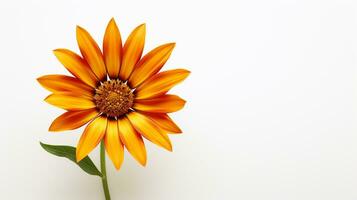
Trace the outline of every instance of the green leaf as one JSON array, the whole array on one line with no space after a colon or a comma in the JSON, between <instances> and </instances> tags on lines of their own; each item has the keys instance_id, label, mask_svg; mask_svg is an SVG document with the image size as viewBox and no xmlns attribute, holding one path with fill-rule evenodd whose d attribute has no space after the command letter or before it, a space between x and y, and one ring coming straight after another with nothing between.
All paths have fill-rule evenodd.
<instances>
[{"instance_id":1,"label":"green leaf","mask_svg":"<svg viewBox=\"0 0 357 200\"><path fill-rule=\"evenodd\" d=\"M71 146L62 146L45 144L41 142L40 143L40 144L44 150L54 155L67 158L75 163L82 169L87 173L91 175L96 175L102 177L102 175L90 158L87 156L79 162L76 162L76 148Z\"/></svg>"}]
</instances>

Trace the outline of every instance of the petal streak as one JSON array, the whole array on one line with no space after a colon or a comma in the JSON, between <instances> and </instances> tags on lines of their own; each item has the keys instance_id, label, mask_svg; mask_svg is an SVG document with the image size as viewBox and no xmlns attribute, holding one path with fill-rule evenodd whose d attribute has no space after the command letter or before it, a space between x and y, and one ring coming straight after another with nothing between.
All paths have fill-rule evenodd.
<instances>
[{"instance_id":1,"label":"petal streak","mask_svg":"<svg viewBox=\"0 0 357 200\"><path fill-rule=\"evenodd\" d=\"M117 120L109 119L108 118L108 122L106 132L104 139L105 147L110 159L111 159L114 165L117 170L121 168L120 167L123 161L124 155L123 145L119 137L119 132Z\"/></svg>"},{"instance_id":2,"label":"petal streak","mask_svg":"<svg viewBox=\"0 0 357 200\"><path fill-rule=\"evenodd\" d=\"M121 62L122 46L121 36L118 28L116 24L114 19L112 18L108 24L105 34L103 44L103 51L104 59L107 71L110 78L117 78L119 74L120 66Z\"/></svg>"},{"instance_id":3,"label":"petal streak","mask_svg":"<svg viewBox=\"0 0 357 200\"><path fill-rule=\"evenodd\" d=\"M92 108L96 107L96 106L93 101L89 98L85 96L79 96L75 94L66 92L62 92L64 93L57 93L49 95L45 100L48 103L57 107L68 110L83 110Z\"/></svg>"},{"instance_id":4,"label":"petal streak","mask_svg":"<svg viewBox=\"0 0 357 200\"><path fill-rule=\"evenodd\" d=\"M65 49L57 49L53 51L58 60L61 62L68 71L81 80L85 83L95 88L98 82L98 80L86 62L79 56L73 52L69 50Z\"/></svg>"},{"instance_id":5,"label":"petal streak","mask_svg":"<svg viewBox=\"0 0 357 200\"><path fill-rule=\"evenodd\" d=\"M94 73L100 80L105 80L106 78L106 70L102 54L97 44L91 36L86 30L79 26L78 25L76 30L77 42L82 55L87 62Z\"/></svg>"},{"instance_id":6,"label":"petal streak","mask_svg":"<svg viewBox=\"0 0 357 200\"><path fill-rule=\"evenodd\" d=\"M142 135L147 139L155 144L164 148L170 151L172 151L172 146L170 141L166 133L165 133L159 128L154 124L154 122L144 115L137 112L132 112L127 115L127 116L134 128Z\"/></svg>"},{"instance_id":7,"label":"petal streak","mask_svg":"<svg viewBox=\"0 0 357 200\"><path fill-rule=\"evenodd\" d=\"M134 88L138 86L147 79L158 72L163 66L166 62L170 56L175 46L175 43L169 43L160 46L154 49L145 55L139 62L135 67L135 68L132 74L129 79L129 81L130 85Z\"/></svg>"},{"instance_id":8,"label":"petal streak","mask_svg":"<svg viewBox=\"0 0 357 200\"><path fill-rule=\"evenodd\" d=\"M132 72L135 66L139 60L142 54L144 48L145 40L146 28L145 24L142 24L133 30L133 31L129 36L124 45L123 50L123 55L121 67L119 76L121 80L127 80Z\"/></svg>"},{"instance_id":9,"label":"petal streak","mask_svg":"<svg viewBox=\"0 0 357 200\"><path fill-rule=\"evenodd\" d=\"M89 110L75 111L68 111L58 117L54 120L49 128L49 131L55 131L53 132L70 130L76 129L82 126L94 118L99 114L97 110L95 109L87 109Z\"/></svg>"},{"instance_id":10,"label":"petal streak","mask_svg":"<svg viewBox=\"0 0 357 200\"><path fill-rule=\"evenodd\" d=\"M184 80L191 73L187 70L181 69L174 69L176 70L171 70L158 73L153 76L136 89L136 99L145 99L155 97L157 97L166 93L173 87Z\"/></svg>"},{"instance_id":11,"label":"petal streak","mask_svg":"<svg viewBox=\"0 0 357 200\"><path fill-rule=\"evenodd\" d=\"M167 131L170 133L182 133L181 129L175 123L166 113L142 113L145 115L151 119L151 120L155 122L156 125L162 129Z\"/></svg>"},{"instance_id":12,"label":"petal streak","mask_svg":"<svg viewBox=\"0 0 357 200\"><path fill-rule=\"evenodd\" d=\"M141 135L137 133L137 132L132 126L130 122L126 117L122 117L122 118L118 120L119 131L120 133L120 138L123 143L129 152L141 165L145 166L146 164L147 158L145 146Z\"/></svg>"},{"instance_id":13,"label":"petal streak","mask_svg":"<svg viewBox=\"0 0 357 200\"><path fill-rule=\"evenodd\" d=\"M90 97L93 96L94 90L93 88L83 83L83 82L76 78L68 76L62 75L46 75L37 79L40 84L45 88L50 91L55 93L58 92L68 92L79 93Z\"/></svg>"},{"instance_id":14,"label":"petal streak","mask_svg":"<svg viewBox=\"0 0 357 200\"><path fill-rule=\"evenodd\" d=\"M100 116L93 120L85 129L78 143L76 151L76 158L77 162L78 162L88 155L99 143L102 139L105 134L106 129L107 125L107 118L102 116Z\"/></svg>"},{"instance_id":15,"label":"petal streak","mask_svg":"<svg viewBox=\"0 0 357 200\"><path fill-rule=\"evenodd\" d=\"M168 113L175 112L183 108L185 104L185 100L184 100L179 97L175 95L169 95L167 94L156 98L141 100L135 100L135 102L133 108L137 110L142 111L156 113Z\"/></svg>"}]
</instances>

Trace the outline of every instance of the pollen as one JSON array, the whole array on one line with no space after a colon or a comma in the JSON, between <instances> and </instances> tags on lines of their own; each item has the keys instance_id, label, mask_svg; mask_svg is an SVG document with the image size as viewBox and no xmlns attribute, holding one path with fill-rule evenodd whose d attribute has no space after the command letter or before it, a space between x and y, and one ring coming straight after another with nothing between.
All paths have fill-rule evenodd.
<instances>
[{"instance_id":1,"label":"pollen","mask_svg":"<svg viewBox=\"0 0 357 200\"><path fill-rule=\"evenodd\" d=\"M134 95L130 87L125 83L118 79L115 79L104 82L97 88L95 93L94 98L95 103L98 110L103 113L110 117L119 117L129 112L133 104L134 100Z\"/></svg>"}]
</instances>

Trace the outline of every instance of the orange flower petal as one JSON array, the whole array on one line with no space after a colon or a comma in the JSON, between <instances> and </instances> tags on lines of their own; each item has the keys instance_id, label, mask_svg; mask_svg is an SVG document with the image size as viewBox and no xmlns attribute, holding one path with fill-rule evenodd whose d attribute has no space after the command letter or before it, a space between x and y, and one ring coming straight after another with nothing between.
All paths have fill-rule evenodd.
<instances>
[{"instance_id":1,"label":"orange flower petal","mask_svg":"<svg viewBox=\"0 0 357 200\"><path fill-rule=\"evenodd\" d=\"M145 166L146 164L147 158L145 146L141 135L137 133L135 129L132 126L130 122L126 117L122 117L122 118L118 120L118 124L120 136L121 141L123 142L129 152L141 165Z\"/></svg>"},{"instance_id":2,"label":"orange flower petal","mask_svg":"<svg viewBox=\"0 0 357 200\"><path fill-rule=\"evenodd\" d=\"M147 79L158 72L163 66L166 62L170 56L175 46L175 43L169 43L160 46L154 49L145 55L139 62L136 66L132 74L129 79L129 81L130 85L134 88L138 86Z\"/></svg>"},{"instance_id":3,"label":"orange flower petal","mask_svg":"<svg viewBox=\"0 0 357 200\"><path fill-rule=\"evenodd\" d=\"M68 76L62 75L46 75L37 79L38 81L43 87L52 92L73 92L82 94L90 97L93 96L94 90L93 92L93 88L83 83L83 82L76 78Z\"/></svg>"},{"instance_id":4,"label":"orange flower petal","mask_svg":"<svg viewBox=\"0 0 357 200\"><path fill-rule=\"evenodd\" d=\"M85 61L79 56L73 52L69 50L65 49L57 49L53 51L58 60L63 64L68 71L81 80L85 83L95 88L98 82L98 80Z\"/></svg>"},{"instance_id":5,"label":"orange flower petal","mask_svg":"<svg viewBox=\"0 0 357 200\"><path fill-rule=\"evenodd\" d=\"M156 126L152 120L144 115L137 112L132 112L127 115L127 116L134 128L143 136L150 141L170 151L172 151L172 146L170 141L166 133L164 133L161 129Z\"/></svg>"},{"instance_id":6,"label":"orange flower petal","mask_svg":"<svg viewBox=\"0 0 357 200\"><path fill-rule=\"evenodd\" d=\"M139 60L142 54L144 48L145 40L146 29L145 24L142 24L133 30L133 31L129 36L124 45L123 50L123 55L119 76L121 80L127 80L132 72L135 66Z\"/></svg>"},{"instance_id":7,"label":"orange flower petal","mask_svg":"<svg viewBox=\"0 0 357 200\"><path fill-rule=\"evenodd\" d=\"M121 59L122 49L122 45L121 36L118 28L115 22L114 18L112 18L108 24L106 30L104 37L103 45L103 49L104 59L107 71L110 78L117 78L119 74Z\"/></svg>"},{"instance_id":8,"label":"orange flower petal","mask_svg":"<svg viewBox=\"0 0 357 200\"><path fill-rule=\"evenodd\" d=\"M101 80L105 80L106 78L106 70L102 54L97 44L91 36L86 30L79 26L78 25L76 30L77 42L80 49L82 55L89 65L96 76Z\"/></svg>"},{"instance_id":9,"label":"orange flower petal","mask_svg":"<svg viewBox=\"0 0 357 200\"><path fill-rule=\"evenodd\" d=\"M67 92L62 92L64 93L55 93L48 96L45 100L48 103L57 107L68 110L83 110L92 108L96 107L96 106L93 101L89 98L85 96L79 96L76 94L71 93Z\"/></svg>"},{"instance_id":10,"label":"orange flower petal","mask_svg":"<svg viewBox=\"0 0 357 200\"><path fill-rule=\"evenodd\" d=\"M155 122L156 125L162 129L167 131L170 133L182 133L181 129L177 126L173 120L165 113L141 113L143 114L150 118L151 120Z\"/></svg>"},{"instance_id":11,"label":"orange flower petal","mask_svg":"<svg viewBox=\"0 0 357 200\"><path fill-rule=\"evenodd\" d=\"M88 155L99 143L102 139L105 134L106 129L107 125L107 118L102 116L99 116L90 123L85 129L78 143L76 151L76 158L77 162L78 162Z\"/></svg>"},{"instance_id":12,"label":"orange flower petal","mask_svg":"<svg viewBox=\"0 0 357 200\"><path fill-rule=\"evenodd\" d=\"M164 94L170 90L173 87L184 80L190 73L188 70L180 69L174 69L176 70L172 70L161 72L157 74L156 74L146 81L136 89L136 99L145 99L155 97L157 97Z\"/></svg>"},{"instance_id":13,"label":"orange flower petal","mask_svg":"<svg viewBox=\"0 0 357 200\"><path fill-rule=\"evenodd\" d=\"M175 112L183 108L185 104L185 100L184 100L179 97L175 95L164 95L162 96L150 99L140 100L135 100L135 102L133 108L137 110L155 113L168 113Z\"/></svg>"},{"instance_id":14,"label":"orange flower petal","mask_svg":"<svg viewBox=\"0 0 357 200\"><path fill-rule=\"evenodd\" d=\"M54 120L49 128L49 131L55 131L53 132L59 131L63 131L76 129L82 126L94 118L99 114L97 110L95 109L87 109L89 110L73 111L68 111L58 117Z\"/></svg>"},{"instance_id":15,"label":"orange flower petal","mask_svg":"<svg viewBox=\"0 0 357 200\"><path fill-rule=\"evenodd\" d=\"M104 139L105 147L110 159L111 159L114 165L117 170L121 168L120 167L123 161L124 155L123 145L120 140L118 124L117 120L109 119L108 118L108 123L105 136Z\"/></svg>"}]
</instances>

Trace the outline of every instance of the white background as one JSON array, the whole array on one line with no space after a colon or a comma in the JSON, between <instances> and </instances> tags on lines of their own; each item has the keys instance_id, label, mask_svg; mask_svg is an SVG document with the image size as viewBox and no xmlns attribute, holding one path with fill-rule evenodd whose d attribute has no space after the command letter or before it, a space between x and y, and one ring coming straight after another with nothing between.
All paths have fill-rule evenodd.
<instances>
[{"instance_id":1,"label":"white background","mask_svg":"<svg viewBox=\"0 0 357 200\"><path fill-rule=\"evenodd\" d=\"M357 194L357 95L356 80L357 50L357 1L299 0L194 1L184 0L172 2L163 0L137 1L37 1L33 0L15 1L2 1L0 8L0 61L1 105L0 148L1 155L0 178L0 199L73 200L94 200L103 199L100 179L86 174L68 160L55 157L45 152L39 145L39 141L55 144L75 145L83 129L61 133L49 133L47 129L53 119L63 111L42 102L48 93L34 80L43 74L67 73L53 55L52 50L58 48L68 48L78 52L75 37L75 24L86 28L100 44L106 26L111 17L115 18L125 39L132 29L143 22L147 22L147 40L145 52L160 44L175 41L177 46L165 68L187 68L193 72L187 80L172 91L188 101L187 107L173 116L185 134L172 136L174 151L170 153L147 142L148 164L146 168L141 167L126 153L125 161L120 171L115 171L112 164L108 162L110 189L114 200L140 200L144 199L163 200L237 200L357 200ZM91 156L98 165L98 147Z\"/></svg>"}]
</instances>

